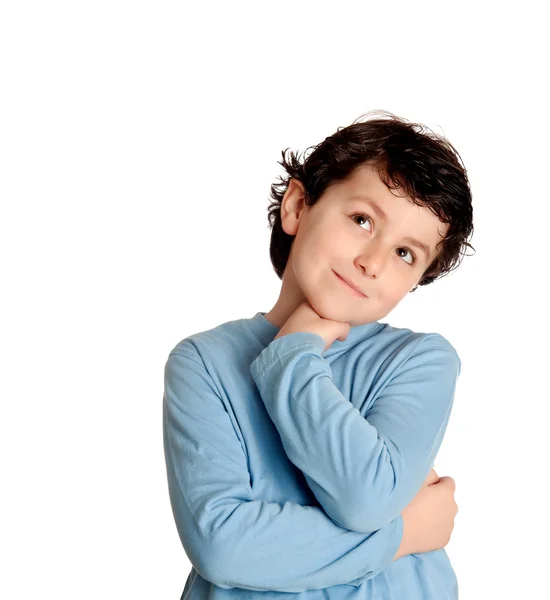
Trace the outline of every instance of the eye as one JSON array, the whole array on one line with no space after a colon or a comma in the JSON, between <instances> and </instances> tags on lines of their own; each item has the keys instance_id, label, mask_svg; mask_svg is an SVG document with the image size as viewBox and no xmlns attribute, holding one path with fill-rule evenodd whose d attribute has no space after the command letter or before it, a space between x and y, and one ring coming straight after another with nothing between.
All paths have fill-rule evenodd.
<instances>
[{"instance_id":1,"label":"eye","mask_svg":"<svg viewBox=\"0 0 550 600\"><path fill-rule=\"evenodd\" d=\"M412 258L412 262L404 261L411 265L411 266L416 263L416 257L415 255L410 249L406 248L399 248L399 250L407 250L409 254L410 254ZM372 219L367 215L359 213L360 214L355 214L350 218L354 219L356 217L360 217L367 220L368 222L372 224Z\"/></svg>"}]
</instances>

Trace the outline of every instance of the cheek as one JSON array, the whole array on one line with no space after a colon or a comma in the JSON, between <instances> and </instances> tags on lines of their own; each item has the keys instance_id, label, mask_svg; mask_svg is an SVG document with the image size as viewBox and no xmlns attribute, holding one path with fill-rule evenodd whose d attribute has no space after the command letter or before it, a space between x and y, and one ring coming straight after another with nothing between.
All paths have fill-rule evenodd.
<instances>
[{"instance_id":1,"label":"cheek","mask_svg":"<svg viewBox=\"0 0 550 600\"><path fill-rule=\"evenodd\" d=\"M296 279L301 286L311 287L316 285L316 283L319 279L323 269L323 259L317 255L312 254L311 251L304 249L304 252L300 254L297 260L293 261L294 270Z\"/></svg>"},{"instance_id":2,"label":"cheek","mask_svg":"<svg viewBox=\"0 0 550 600\"><path fill-rule=\"evenodd\" d=\"M394 289L391 294L387 298L388 303L390 303L392 308L396 306L406 297L409 289L408 287L404 289L401 285L398 289Z\"/></svg>"},{"instance_id":3,"label":"cheek","mask_svg":"<svg viewBox=\"0 0 550 600\"><path fill-rule=\"evenodd\" d=\"M329 240L324 240L320 235L315 236L310 236L303 240L299 247L298 258L297 262L301 269L305 270L309 273L319 272L330 266L332 253L332 242Z\"/></svg>"},{"instance_id":4,"label":"cheek","mask_svg":"<svg viewBox=\"0 0 550 600\"><path fill-rule=\"evenodd\" d=\"M376 302L381 308L385 308L389 310L393 309L402 299L402 287L391 283L390 281L387 281L376 287Z\"/></svg>"},{"instance_id":5,"label":"cheek","mask_svg":"<svg viewBox=\"0 0 550 600\"><path fill-rule=\"evenodd\" d=\"M332 274L331 267L331 262L328 256L320 253L319 248L315 249L311 246L307 248L302 248L303 252L299 254L298 260L293 262L294 272L295 278L298 284L305 293L314 296L319 293L326 294L333 288L337 289L336 285L337 283L336 276ZM335 278L333 283L331 276Z\"/></svg>"}]
</instances>

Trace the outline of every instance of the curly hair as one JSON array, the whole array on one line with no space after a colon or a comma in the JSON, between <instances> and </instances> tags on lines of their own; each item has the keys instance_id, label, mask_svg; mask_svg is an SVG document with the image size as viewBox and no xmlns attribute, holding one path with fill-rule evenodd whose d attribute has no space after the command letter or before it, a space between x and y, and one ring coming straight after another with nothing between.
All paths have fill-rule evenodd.
<instances>
[{"instance_id":1,"label":"curly hair","mask_svg":"<svg viewBox=\"0 0 550 600\"><path fill-rule=\"evenodd\" d=\"M427 285L458 267L465 247L474 248L466 241L473 233L473 215L471 191L465 168L457 151L445 137L439 136L422 124L413 123L390 112L374 110L362 115L347 127L340 127L320 144L307 148L314 150L302 162L291 150L288 160L286 156L288 148L282 151L282 161L277 162L286 170L286 176L278 176L279 182L271 185L270 203L268 209L268 221L271 228L270 257L275 273L282 280L294 238L283 230L281 220L281 204L291 178L295 178L304 185L306 205L313 205L331 184L344 181L360 167L366 164L373 166L389 190L402 188L411 201L420 206L428 207L444 223L450 224L447 233L437 246L437 255L424 272L417 285ZM364 116L377 117L361 121Z\"/></svg>"}]
</instances>

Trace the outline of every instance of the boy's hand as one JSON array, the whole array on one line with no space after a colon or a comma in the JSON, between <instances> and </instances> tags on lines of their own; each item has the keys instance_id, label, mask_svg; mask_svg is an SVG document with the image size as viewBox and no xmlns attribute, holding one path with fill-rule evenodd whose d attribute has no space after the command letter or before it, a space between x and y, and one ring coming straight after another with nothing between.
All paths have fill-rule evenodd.
<instances>
[{"instance_id":1,"label":"boy's hand","mask_svg":"<svg viewBox=\"0 0 550 600\"><path fill-rule=\"evenodd\" d=\"M454 526L454 522L458 509L454 496L456 485L452 477L445 476L440 478L433 484L423 485L411 502L401 513L404 527L402 540L394 560L408 554L427 552L443 548L449 542Z\"/></svg>"},{"instance_id":2,"label":"boy's hand","mask_svg":"<svg viewBox=\"0 0 550 600\"><path fill-rule=\"evenodd\" d=\"M288 334L296 332L307 332L314 333L322 337L326 343L323 352L327 350L336 339L343 341L347 338L350 330L350 323L330 320L320 317L307 300L302 302L287 320L274 339L276 339Z\"/></svg>"},{"instance_id":3,"label":"boy's hand","mask_svg":"<svg viewBox=\"0 0 550 600\"><path fill-rule=\"evenodd\" d=\"M432 468L429 473L422 486L431 485L434 483L437 483L440 479L435 470Z\"/></svg>"},{"instance_id":4,"label":"boy's hand","mask_svg":"<svg viewBox=\"0 0 550 600\"><path fill-rule=\"evenodd\" d=\"M456 483L451 477L439 477L433 468L431 469L421 488L411 502L401 513L404 525L404 531L401 543L394 560L411 553L425 552L442 548L449 542L454 526L454 519L459 509L454 498Z\"/></svg>"}]
</instances>

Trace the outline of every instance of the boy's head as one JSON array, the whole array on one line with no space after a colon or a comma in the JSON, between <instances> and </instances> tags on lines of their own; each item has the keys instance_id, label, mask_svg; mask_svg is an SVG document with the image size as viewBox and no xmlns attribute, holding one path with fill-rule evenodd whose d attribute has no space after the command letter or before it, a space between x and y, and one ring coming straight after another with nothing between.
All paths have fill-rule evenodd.
<instances>
[{"instance_id":1,"label":"boy's head","mask_svg":"<svg viewBox=\"0 0 550 600\"><path fill-rule=\"evenodd\" d=\"M291 151L288 162L284 150L282 164L288 175L272 186L268 218L272 228L270 254L275 273L284 281L278 301L266 317L280 327L305 298L323 318L347 322L352 326L376 321L388 314L405 295L420 285L427 285L457 267L473 229L472 199L466 171L459 161L457 152L445 138L423 132L423 126L397 117L385 110L383 116L341 128L318 145L302 164ZM339 279L338 274L359 288L367 297L356 293ZM429 254L413 243L412 238L426 246Z\"/></svg>"}]
</instances>

